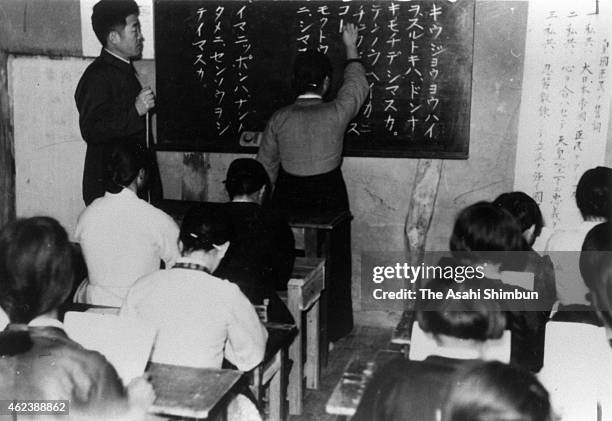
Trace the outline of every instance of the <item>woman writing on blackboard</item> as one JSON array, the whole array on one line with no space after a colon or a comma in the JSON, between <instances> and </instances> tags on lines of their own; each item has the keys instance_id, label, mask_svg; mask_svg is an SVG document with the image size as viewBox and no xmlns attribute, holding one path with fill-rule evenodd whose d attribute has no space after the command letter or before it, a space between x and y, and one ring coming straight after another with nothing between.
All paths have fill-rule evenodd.
<instances>
[{"instance_id":1,"label":"woman writing on blackboard","mask_svg":"<svg viewBox=\"0 0 612 421\"><path fill-rule=\"evenodd\" d=\"M291 213L308 213L313 215L330 212L349 211L349 205L346 187L340 168L341 164L344 134L349 123L357 114L368 94L369 87L356 45L358 30L354 24L345 24L342 35L346 51L347 62L344 71L344 79L336 98L328 103L322 100L331 85L332 68L329 58L319 51L309 51L298 54L294 64L294 85L298 96L294 103L275 112L269 121L263 135L257 158L264 166L276 188L272 198L274 205ZM331 269L334 282L329 287L329 306L331 310L328 327L329 340L334 341L348 334L352 328L350 230L350 226L348 226L332 240L337 247L332 246L335 264Z\"/></svg>"}]
</instances>

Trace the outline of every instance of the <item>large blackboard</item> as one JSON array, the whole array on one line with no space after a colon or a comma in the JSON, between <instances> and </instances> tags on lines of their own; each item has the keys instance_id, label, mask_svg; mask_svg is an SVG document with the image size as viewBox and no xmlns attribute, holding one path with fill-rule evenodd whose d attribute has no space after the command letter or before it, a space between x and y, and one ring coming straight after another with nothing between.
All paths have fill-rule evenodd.
<instances>
[{"instance_id":1,"label":"large blackboard","mask_svg":"<svg viewBox=\"0 0 612 421\"><path fill-rule=\"evenodd\" d=\"M334 65L334 79L328 99L332 99L341 82L345 56L340 31L342 21L349 21L360 25L360 49L371 87L371 95L347 130L344 151L347 156L370 156L468 158L473 44L474 0L433 0L402 2L380 1L263 1L156 0L154 9L158 108L158 149L234 152L254 152L254 148L239 146L240 134L245 131L263 131L267 121L274 111L293 102L295 98L291 88L292 61L299 50L318 47L329 55Z\"/></svg>"}]
</instances>

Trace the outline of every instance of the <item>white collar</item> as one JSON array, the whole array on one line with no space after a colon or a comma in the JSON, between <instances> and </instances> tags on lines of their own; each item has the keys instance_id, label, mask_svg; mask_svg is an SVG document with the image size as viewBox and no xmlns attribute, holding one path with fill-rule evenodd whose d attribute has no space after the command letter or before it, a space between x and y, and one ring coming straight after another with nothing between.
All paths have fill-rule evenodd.
<instances>
[{"instance_id":1,"label":"white collar","mask_svg":"<svg viewBox=\"0 0 612 421\"><path fill-rule=\"evenodd\" d=\"M176 259L176 263L180 263L197 264L203 266L205 266L204 262L198 259L188 257L184 256L182 256Z\"/></svg>"},{"instance_id":2,"label":"white collar","mask_svg":"<svg viewBox=\"0 0 612 421\"><path fill-rule=\"evenodd\" d=\"M105 193L105 197L117 197L134 198L138 198L137 194L132 190L128 188L124 187L121 191L117 193L113 193L106 191Z\"/></svg>"},{"instance_id":3,"label":"white collar","mask_svg":"<svg viewBox=\"0 0 612 421\"><path fill-rule=\"evenodd\" d=\"M59 328L63 330L64 328L63 323L56 319L45 315L42 315L35 318L28 323L28 326L33 327L54 327Z\"/></svg>"},{"instance_id":4,"label":"white collar","mask_svg":"<svg viewBox=\"0 0 612 421\"><path fill-rule=\"evenodd\" d=\"M235 198L237 199L232 199L231 203L255 203L257 202L247 199Z\"/></svg>"},{"instance_id":5,"label":"white collar","mask_svg":"<svg viewBox=\"0 0 612 421\"><path fill-rule=\"evenodd\" d=\"M124 62L125 63L130 64L132 63L128 60L112 52L106 48L104 48L105 51L116 58Z\"/></svg>"},{"instance_id":6,"label":"white collar","mask_svg":"<svg viewBox=\"0 0 612 421\"><path fill-rule=\"evenodd\" d=\"M456 346L438 346L429 354L433 356L437 356L454 359L468 360L471 359L482 359L482 353L480 350L472 348Z\"/></svg>"},{"instance_id":7,"label":"white collar","mask_svg":"<svg viewBox=\"0 0 612 421\"><path fill-rule=\"evenodd\" d=\"M312 93L306 93L304 94L300 95L299 94L298 99L322 99L322 96L318 94Z\"/></svg>"}]
</instances>

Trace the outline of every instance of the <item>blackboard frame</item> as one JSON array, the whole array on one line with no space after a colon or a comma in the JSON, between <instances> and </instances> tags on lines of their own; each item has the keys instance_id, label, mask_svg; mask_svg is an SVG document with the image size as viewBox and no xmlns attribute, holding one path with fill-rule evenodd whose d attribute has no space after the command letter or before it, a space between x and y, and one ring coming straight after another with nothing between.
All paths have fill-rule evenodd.
<instances>
[{"instance_id":1,"label":"blackboard frame","mask_svg":"<svg viewBox=\"0 0 612 421\"><path fill-rule=\"evenodd\" d=\"M465 77L466 88L460 107L464 109L463 114L464 118L461 136L448 143L439 143L437 147L433 145L426 148L419 145L412 147L411 145L401 146L396 142L383 141L377 140L376 149L367 146L375 136L369 138L362 142L358 142L345 140L343 156L352 157L416 158L461 159L467 159L469 155L469 142L471 107L473 63L473 37L475 25L475 0L462 0L471 4L471 37L471 43L469 71L469 77ZM229 145L226 139L207 139L203 145L198 139L182 140L167 140L163 129L159 130L160 125L158 117L159 142L153 147L159 151L190 151L220 153L232 153L253 154L257 152L257 147L239 146L238 137ZM161 37L157 34L157 24L155 37L157 61L163 60L158 47L158 41ZM163 74L157 72L158 92L160 84L163 84ZM154 7L157 9L161 3L166 3L171 0L155 0ZM157 23L159 14L156 9L155 18ZM195 3L202 2L202 0L189 0ZM379 3L393 3L390 1L379 1ZM160 96L158 102L164 101L164 97ZM280 3L292 0L276 0Z\"/></svg>"}]
</instances>

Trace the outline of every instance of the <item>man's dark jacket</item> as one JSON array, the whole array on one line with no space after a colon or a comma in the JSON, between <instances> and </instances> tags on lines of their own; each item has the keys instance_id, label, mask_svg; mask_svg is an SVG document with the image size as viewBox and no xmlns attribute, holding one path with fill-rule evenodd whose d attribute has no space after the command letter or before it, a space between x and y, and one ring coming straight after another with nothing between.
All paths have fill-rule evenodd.
<instances>
[{"instance_id":1,"label":"man's dark jacket","mask_svg":"<svg viewBox=\"0 0 612 421\"><path fill-rule=\"evenodd\" d=\"M111 144L116 141L127 141L138 142L144 146L146 142L146 121L144 116L139 116L135 106L135 100L142 88L132 64L123 62L103 49L99 57L94 60L85 71L80 80L76 89L75 96L76 105L79 112L79 123L81 134L87 145L83 177L83 199L87 205L104 194L104 163Z\"/></svg>"}]
</instances>

